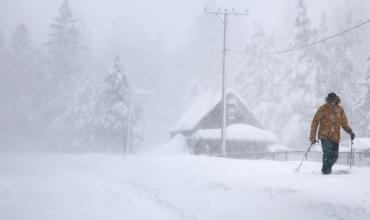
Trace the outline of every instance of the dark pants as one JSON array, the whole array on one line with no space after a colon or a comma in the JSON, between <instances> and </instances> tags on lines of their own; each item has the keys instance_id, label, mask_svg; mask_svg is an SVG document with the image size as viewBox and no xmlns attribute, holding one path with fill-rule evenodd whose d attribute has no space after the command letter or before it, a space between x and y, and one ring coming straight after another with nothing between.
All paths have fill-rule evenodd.
<instances>
[{"instance_id":1,"label":"dark pants","mask_svg":"<svg viewBox=\"0 0 370 220\"><path fill-rule=\"evenodd\" d=\"M334 165L338 158L339 143L336 143L330 140L326 139L322 139L321 141L323 153L323 160L322 173L325 174L330 174L332 170L332 166Z\"/></svg>"}]
</instances>

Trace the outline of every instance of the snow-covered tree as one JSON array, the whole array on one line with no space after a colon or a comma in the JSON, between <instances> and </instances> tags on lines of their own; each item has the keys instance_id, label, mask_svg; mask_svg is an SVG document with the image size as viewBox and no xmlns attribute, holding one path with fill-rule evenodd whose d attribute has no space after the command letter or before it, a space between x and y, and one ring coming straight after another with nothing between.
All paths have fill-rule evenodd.
<instances>
[{"instance_id":1,"label":"snow-covered tree","mask_svg":"<svg viewBox=\"0 0 370 220\"><path fill-rule=\"evenodd\" d=\"M294 25L294 40L292 44L293 46L297 46L297 47L306 45L312 41L312 36L314 33L314 31L311 26L311 22L308 15L307 10L307 6L304 1L305 0L296 0L296 15ZM305 56L305 53L301 54ZM308 51L303 51L306 52Z\"/></svg>"},{"instance_id":2,"label":"snow-covered tree","mask_svg":"<svg viewBox=\"0 0 370 220\"><path fill-rule=\"evenodd\" d=\"M8 57L9 70L8 74L12 75L11 78L13 82L12 85L14 89L15 94L13 94L17 96L17 102L20 103L24 98L29 99L32 92L26 89L31 86L33 82L32 75L34 72L32 60L34 59L34 54L32 48L30 35L28 29L24 24L19 24L15 29L11 37L10 42Z\"/></svg>"},{"instance_id":3,"label":"snow-covered tree","mask_svg":"<svg viewBox=\"0 0 370 220\"><path fill-rule=\"evenodd\" d=\"M120 152L125 148L128 149L132 149L134 141L138 137L135 131L135 126L138 116L137 107L134 105L133 94L129 86L127 77L121 65L119 57L116 57L113 67L105 77L105 86L96 107L97 111L96 130L97 139L102 140L99 144L109 151ZM130 146L126 146L128 135L130 135ZM129 130L130 134L127 134ZM104 143L104 145L100 144Z\"/></svg>"},{"instance_id":4,"label":"snow-covered tree","mask_svg":"<svg viewBox=\"0 0 370 220\"><path fill-rule=\"evenodd\" d=\"M96 145L97 139L94 137L98 135L98 130L96 126L98 115L97 109L99 102L99 97L101 93L101 83L91 78L80 84L80 87L76 93L76 97L74 100L74 102L69 109L67 120L72 121L69 132L72 140L70 144L73 151L97 151L100 149Z\"/></svg>"},{"instance_id":5,"label":"snow-covered tree","mask_svg":"<svg viewBox=\"0 0 370 220\"><path fill-rule=\"evenodd\" d=\"M4 46L4 41L2 33L0 31L0 51L2 51Z\"/></svg>"},{"instance_id":6,"label":"snow-covered tree","mask_svg":"<svg viewBox=\"0 0 370 220\"><path fill-rule=\"evenodd\" d=\"M83 47L80 33L76 27L76 23L69 5L68 1L64 0L59 9L59 15L54 20L51 26L51 31L47 45L50 56L50 67L52 71L51 80L52 78L54 88L61 90L60 92L67 93L68 89L73 89L76 84L75 80L81 72L82 68L81 61L81 55Z\"/></svg>"},{"instance_id":7,"label":"snow-covered tree","mask_svg":"<svg viewBox=\"0 0 370 220\"><path fill-rule=\"evenodd\" d=\"M0 129L2 129L2 132L0 132L0 137L1 143L4 147L10 144L12 140L9 140L10 134L9 128L12 124L12 119L9 115L9 111L10 109L8 101L10 96L12 92L9 86L9 82L10 78L8 64L8 56L6 56L6 46L4 42L3 35L2 36L0 32L0 107L1 105L0 112L0 121L2 122L0 126ZM8 129L3 129L3 128L7 128Z\"/></svg>"},{"instance_id":8,"label":"snow-covered tree","mask_svg":"<svg viewBox=\"0 0 370 220\"><path fill-rule=\"evenodd\" d=\"M20 146L22 141L26 140L30 143L37 132L39 123L40 101L40 89L42 85L41 67L39 62L40 56L33 47L30 34L26 25L21 24L16 27L11 36L9 44L6 51L6 55L2 54L2 61L4 65L1 65L1 80L4 84L1 94L1 99L7 104L2 104L2 114L7 119L2 122L11 121L7 127L8 137L12 139L12 143Z\"/></svg>"},{"instance_id":9,"label":"snow-covered tree","mask_svg":"<svg viewBox=\"0 0 370 220\"><path fill-rule=\"evenodd\" d=\"M368 136L370 132L370 122L369 124L370 118L370 110L369 112L370 106L370 55L367 60L367 65L365 71L365 78L364 83L365 81L364 87L365 85L365 92L361 98L362 98L361 102L356 111L356 115L357 115L355 122L356 122L357 126L355 126L355 132L358 132L359 137L360 136Z\"/></svg>"},{"instance_id":10,"label":"snow-covered tree","mask_svg":"<svg viewBox=\"0 0 370 220\"><path fill-rule=\"evenodd\" d=\"M31 43L31 37L27 27L23 24L19 24L15 29L12 35L10 40L9 53L9 59L8 59L13 76L13 79L17 81L18 86L17 87L22 90L33 85L36 72L37 65L34 63L36 60L35 56L36 56L35 52ZM27 91L25 95L32 91Z\"/></svg>"},{"instance_id":11,"label":"snow-covered tree","mask_svg":"<svg viewBox=\"0 0 370 220\"><path fill-rule=\"evenodd\" d=\"M363 119L355 117L359 115L358 109L363 101L364 87L356 84L364 78L361 74L362 64L364 59L363 56L359 34L358 32L354 31L353 32L349 32L327 43L329 46L326 52L329 58L326 64L328 74L326 78L327 83L326 87L328 92L334 91L341 97L342 105L346 111L348 119L355 132L358 130L358 124L360 124ZM350 9L344 9L346 10L341 12L344 17L336 28L337 31L342 31L354 25L352 13Z\"/></svg>"},{"instance_id":12,"label":"snow-covered tree","mask_svg":"<svg viewBox=\"0 0 370 220\"><path fill-rule=\"evenodd\" d=\"M256 27L255 33L249 41L250 43L246 46L245 51L248 53L244 55L245 59L245 63L243 69L238 73L234 79L234 83L245 99L253 110L255 115L259 118L264 128L276 133L282 142L286 144L290 144L290 140L285 141L284 134L282 128L286 127L288 122L294 123L298 120L291 120L293 112L291 105L288 99L286 99L287 89L286 75L283 69L285 60L280 56L265 54L265 52L272 51L274 50L274 39L262 30L257 24ZM290 125L289 132L293 130Z\"/></svg>"},{"instance_id":13,"label":"snow-covered tree","mask_svg":"<svg viewBox=\"0 0 370 220\"><path fill-rule=\"evenodd\" d=\"M312 117L319 105L323 103L326 95L330 92L335 92L342 97L342 104L346 107L349 102L356 103L358 98L359 91L351 85L354 81L356 75L360 76L354 60L354 49L357 43L357 38L355 33L349 33L332 41L323 43L304 49L298 50L292 58L292 64L288 66L288 82L291 86L287 96L293 107L296 114L301 116L300 125L302 129L302 133L301 137L297 137L297 140L306 141ZM293 47L301 47L309 44L327 36L326 16L323 14L318 30L312 26L303 0L297 0L297 15L294 27L295 33L294 41L292 43ZM348 11L345 21L345 27L341 26L340 30L346 29L352 25L351 13ZM352 110L348 109L347 115L351 120ZM302 145L306 142L301 142L296 144Z\"/></svg>"},{"instance_id":14,"label":"snow-covered tree","mask_svg":"<svg viewBox=\"0 0 370 220\"><path fill-rule=\"evenodd\" d=\"M313 86L314 86L316 75L314 71L314 66L313 53L316 48L308 48L299 50L288 55L288 60L291 62L287 64L288 81L290 85L289 97L294 107L299 113L304 114L309 106L312 105L312 93L314 90ZM289 46L293 48L298 48L310 44L316 37L316 30L312 26L307 13L307 7L303 0L296 0L296 15L293 28L294 30L294 36Z\"/></svg>"},{"instance_id":15,"label":"snow-covered tree","mask_svg":"<svg viewBox=\"0 0 370 220\"><path fill-rule=\"evenodd\" d=\"M256 24L256 31L245 48L246 53L244 56L245 63L242 70L234 77L234 83L243 96L248 102L252 108L254 108L263 102L275 102L279 101L278 93L275 89L271 89L280 81L278 72L279 72L278 59L274 56L263 54L264 52L272 50L274 42L272 37L267 35L261 28L261 27Z\"/></svg>"},{"instance_id":16,"label":"snow-covered tree","mask_svg":"<svg viewBox=\"0 0 370 220\"><path fill-rule=\"evenodd\" d=\"M0 76L4 75L5 73L4 64L5 66L5 45L2 33L0 31ZM1 93L1 89L0 91Z\"/></svg>"},{"instance_id":17,"label":"snow-covered tree","mask_svg":"<svg viewBox=\"0 0 370 220\"><path fill-rule=\"evenodd\" d=\"M317 54L316 48L310 46L309 48L301 49L285 55L284 60L285 62L284 73L286 77L285 81L287 85L287 89L286 100L292 105L293 111L292 119L296 119L299 118L299 120L292 120L290 127L294 127L301 132L295 132L296 136L290 136L295 141L289 140L286 141L296 146L304 146L307 141L307 135L309 131L309 123L317 105L316 89L317 70L316 72L315 54ZM294 35L292 40L289 44L288 48L299 48L308 45L314 41L317 36L317 32L315 28L313 28L307 12L307 7L304 0L296 0L296 14L293 27Z\"/></svg>"},{"instance_id":18,"label":"snow-covered tree","mask_svg":"<svg viewBox=\"0 0 370 220\"><path fill-rule=\"evenodd\" d=\"M356 97L359 97L358 94L357 88L350 84L356 83L356 79L360 78L360 71L357 65L360 61L356 54L359 44L359 40L358 33L354 32L350 32L343 35L332 42L331 58L331 62L329 63L331 76L333 76L329 78L334 89L342 98L343 104L347 105L350 103L355 103L359 101ZM339 25L338 29L343 30L353 25L352 13L350 10L346 12L345 20L343 21L344 25Z\"/></svg>"},{"instance_id":19,"label":"snow-covered tree","mask_svg":"<svg viewBox=\"0 0 370 220\"><path fill-rule=\"evenodd\" d=\"M31 49L31 45L30 34L26 25L22 24L18 25L13 33L11 40L11 49L16 53L18 53L18 55L21 55L26 52L26 51Z\"/></svg>"},{"instance_id":20,"label":"snow-covered tree","mask_svg":"<svg viewBox=\"0 0 370 220\"><path fill-rule=\"evenodd\" d=\"M53 146L53 148L62 146L55 146L55 140L64 140L63 147L67 147L70 143L64 141L66 140L72 141L70 128L73 124L73 120L67 120L67 118L73 118L70 114L72 113L71 109L75 105L77 96L76 95L81 84L85 79L85 72L82 60L84 55L83 53L84 49L80 33L76 26L76 21L74 18L68 1L64 0L59 9L59 13L51 25L51 30L47 44L48 54L47 79L44 85L45 94L43 97L45 126L49 129L47 137Z\"/></svg>"},{"instance_id":21,"label":"snow-covered tree","mask_svg":"<svg viewBox=\"0 0 370 220\"><path fill-rule=\"evenodd\" d=\"M315 107L319 106L324 101L324 97L328 94L328 87L330 83L327 79L330 77L330 73L328 64L330 60L330 55L329 53L331 45L330 45L325 42L319 46L315 46L310 49L310 54L312 61L312 67L310 75L312 76L309 86L311 87L312 93L318 98L311 104ZM317 38L319 39L327 37L328 32L327 21L327 17L325 13L321 16L319 25L317 29Z\"/></svg>"},{"instance_id":22,"label":"snow-covered tree","mask_svg":"<svg viewBox=\"0 0 370 220\"><path fill-rule=\"evenodd\" d=\"M218 20L210 16L205 16L203 15L195 21L189 35L189 41L185 42L185 45L180 52L179 50L178 63L183 68L177 71L181 72L179 77L183 77L187 84L191 87L191 91L204 93L204 87L219 89L221 84L221 76L220 72L222 53L221 54L222 42L221 34L222 32L222 26ZM207 80L211 77L218 80ZM202 81L202 84L197 83Z\"/></svg>"}]
</instances>

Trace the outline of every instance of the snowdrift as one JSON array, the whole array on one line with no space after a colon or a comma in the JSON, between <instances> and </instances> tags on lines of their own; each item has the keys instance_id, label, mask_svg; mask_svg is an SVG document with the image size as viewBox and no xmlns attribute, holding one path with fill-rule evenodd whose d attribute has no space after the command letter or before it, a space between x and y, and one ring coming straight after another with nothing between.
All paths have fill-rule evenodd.
<instances>
[{"instance_id":1,"label":"snowdrift","mask_svg":"<svg viewBox=\"0 0 370 220\"><path fill-rule=\"evenodd\" d=\"M230 219L237 220L253 219L264 220L310 220L314 219L327 220L341 219L366 220L370 219L370 168L353 168L350 174L324 176L320 174L320 164L304 162L300 173L294 172L298 162L285 162L238 160L200 156L160 156L156 155L136 156L128 156L123 160L120 156L102 155L0 155L0 219L25 220L43 220L58 219L79 220L83 219L96 220L106 219L115 220L129 219L134 220L175 220L179 219L220 220ZM334 171L348 169L345 167L335 166Z\"/></svg>"},{"instance_id":2,"label":"snowdrift","mask_svg":"<svg viewBox=\"0 0 370 220\"><path fill-rule=\"evenodd\" d=\"M172 138L167 142L157 147L153 150L149 152L150 154L167 155L183 155L186 153L187 149L187 144L185 139L183 135L179 134L178 134Z\"/></svg>"}]
</instances>

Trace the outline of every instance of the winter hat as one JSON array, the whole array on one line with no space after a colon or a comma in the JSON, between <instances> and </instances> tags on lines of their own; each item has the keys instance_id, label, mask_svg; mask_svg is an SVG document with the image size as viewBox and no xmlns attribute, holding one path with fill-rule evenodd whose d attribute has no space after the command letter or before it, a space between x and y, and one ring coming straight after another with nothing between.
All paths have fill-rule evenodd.
<instances>
[{"instance_id":1,"label":"winter hat","mask_svg":"<svg viewBox=\"0 0 370 220\"><path fill-rule=\"evenodd\" d=\"M337 96L334 92L332 92L328 94L327 98L326 98L328 103L336 103L338 99Z\"/></svg>"}]
</instances>

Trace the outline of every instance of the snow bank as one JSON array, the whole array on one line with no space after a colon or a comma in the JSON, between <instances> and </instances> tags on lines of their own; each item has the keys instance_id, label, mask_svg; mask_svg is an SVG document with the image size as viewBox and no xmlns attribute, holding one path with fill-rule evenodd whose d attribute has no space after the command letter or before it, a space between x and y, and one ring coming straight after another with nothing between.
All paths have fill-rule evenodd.
<instances>
[{"instance_id":1,"label":"snow bank","mask_svg":"<svg viewBox=\"0 0 370 220\"><path fill-rule=\"evenodd\" d=\"M299 162L289 162L238 160L200 156L129 156L122 160L121 156L100 155L0 155L0 219L25 220L44 220L57 219L79 220L83 219L98 220L104 219L115 220L127 219L134 220L181 220L223 220L227 219L238 220L252 219L265 220L332 220L336 219L357 220L370 220L370 169L354 167L349 174L324 176L320 174L321 164L305 162L299 173L294 172ZM348 168L340 166L334 166L334 172Z\"/></svg>"},{"instance_id":2,"label":"snow bank","mask_svg":"<svg viewBox=\"0 0 370 220\"><path fill-rule=\"evenodd\" d=\"M184 155L187 149L187 144L184 136L180 134L176 134L172 139L160 146L156 148L152 151L149 153L154 154L173 155Z\"/></svg>"},{"instance_id":3,"label":"snow bank","mask_svg":"<svg viewBox=\"0 0 370 220\"><path fill-rule=\"evenodd\" d=\"M233 125L229 125L226 129L226 136L227 140L245 141L264 142L276 142L276 136L270 132L250 125L242 124L231 124ZM220 129L204 129L202 130L198 130L194 135L195 138L198 139L215 140L219 140L221 136L221 132Z\"/></svg>"},{"instance_id":4,"label":"snow bank","mask_svg":"<svg viewBox=\"0 0 370 220\"><path fill-rule=\"evenodd\" d=\"M356 151L370 151L370 138L357 138L355 139L354 140L353 147L354 147Z\"/></svg>"}]
</instances>

